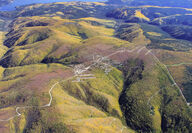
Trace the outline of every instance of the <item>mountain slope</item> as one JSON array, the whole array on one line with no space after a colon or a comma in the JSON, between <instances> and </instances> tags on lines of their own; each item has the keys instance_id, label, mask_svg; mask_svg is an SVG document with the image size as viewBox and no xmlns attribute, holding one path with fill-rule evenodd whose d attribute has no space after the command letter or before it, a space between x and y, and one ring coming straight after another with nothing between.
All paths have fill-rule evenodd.
<instances>
[{"instance_id":1,"label":"mountain slope","mask_svg":"<svg viewBox=\"0 0 192 133\"><path fill-rule=\"evenodd\" d=\"M7 133L14 132L34 133L38 132L55 133L69 132L82 133L104 132L121 133L144 132L190 132L192 129L191 95L187 94L191 89L191 68L190 64L185 64L191 62L191 42L177 37L171 31L167 31L163 28L171 25L152 25L152 20L157 18L169 16L179 12L182 16L187 12L192 12L185 9L177 8L169 8L151 7L142 7L118 8L115 6L94 2L63 2L65 3L39 4L20 7L15 11L9 13L13 20L9 26L9 30L2 40L2 46L5 47L0 63L0 131ZM182 31L190 26L180 25ZM176 66L180 63L185 63L184 66ZM112 19L108 17L114 17L117 19Z\"/></svg>"},{"instance_id":2,"label":"mountain slope","mask_svg":"<svg viewBox=\"0 0 192 133\"><path fill-rule=\"evenodd\" d=\"M191 8L192 6L191 2L192 2L191 0L171 0L167 1L163 0L108 0L108 3L111 4L124 4L137 6L144 5L162 6L171 7L180 7Z\"/></svg>"}]
</instances>

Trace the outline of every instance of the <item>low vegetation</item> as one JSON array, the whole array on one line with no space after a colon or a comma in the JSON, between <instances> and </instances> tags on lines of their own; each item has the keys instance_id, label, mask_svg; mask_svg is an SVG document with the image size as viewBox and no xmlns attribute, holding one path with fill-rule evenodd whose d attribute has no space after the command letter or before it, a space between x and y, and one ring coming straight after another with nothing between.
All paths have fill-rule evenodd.
<instances>
[{"instance_id":1,"label":"low vegetation","mask_svg":"<svg viewBox=\"0 0 192 133\"><path fill-rule=\"evenodd\" d=\"M126 67L123 68L124 76L124 89L120 97L119 101L126 120L127 124L135 130L139 132L171 132L171 131L176 132L190 132L191 126L190 124L192 120L190 116L191 116L191 111L186 108L186 104L182 98L179 93L178 88L172 87L172 82L167 72L164 67L160 65L155 67L151 71L146 70L142 61L138 60L130 60L124 63ZM179 105L181 109L176 109ZM151 83L149 84L146 83Z\"/></svg>"},{"instance_id":2,"label":"low vegetation","mask_svg":"<svg viewBox=\"0 0 192 133\"><path fill-rule=\"evenodd\" d=\"M192 28L192 27L186 26L171 25L167 25L169 26L163 26L162 29L168 33L173 37L178 39L189 40L187 41L192 41L191 36L192 38L192 33L190 32Z\"/></svg>"},{"instance_id":3,"label":"low vegetation","mask_svg":"<svg viewBox=\"0 0 192 133\"><path fill-rule=\"evenodd\" d=\"M0 27L2 38L0 38L0 118L0 130L6 133L13 132L36 133L36 132L57 133L67 132L74 133L111 132L109 133L130 132L155 132L159 133L182 132L190 133L192 129L192 113L190 107L186 103L181 94L180 88L189 103L191 103L191 76L192 71L190 63L192 55L191 51L192 45L190 32L186 32L190 29L191 20L187 18L190 17L191 10L182 8L159 7L155 6L125 7L123 8L117 5L108 5L107 3L91 2L59 2L51 4L37 4L19 7L18 6L16 11L0 13L1 15L14 19L9 26L9 32L5 32L5 25L4 21L0 21ZM76 68L85 66L87 70L84 73L77 76ZM185 18L182 22L174 20ZM3 120L11 118L8 122ZM169 71L166 69L164 64L166 64ZM179 86L174 86L176 81ZM82 72L80 68L78 72Z\"/></svg>"},{"instance_id":4,"label":"low vegetation","mask_svg":"<svg viewBox=\"0 0 192 133\"><path fill-rule=\"evenodd\" d=\"M149 42L143 34L143 30L141 28L139 24L134 24L135 23L131 24L121 24L116 31L115 36L123 40L124 40L128 41L137 45L142 44L148 44Z\"/></svg>"},{"instance_id":5,"label":"low vegetation","mask_svg":"<svg viewBox=\"0 0 192 133\"><path fill-rule=\"evenodd\" d=\"M144 35L147 36L145 37L151 41L151 42L148 46L149 48L158 49L163 49L173 51L190 51L192 46L192 43L186 40L182 39L177 39L173 37L169 34L161 29L160 27L152 25L146 24L141 24L141 27L144 32ZM154 34L149 34L152 33ZM156 35L159 34L161 35Z\"/></svg>"}]
</instances>

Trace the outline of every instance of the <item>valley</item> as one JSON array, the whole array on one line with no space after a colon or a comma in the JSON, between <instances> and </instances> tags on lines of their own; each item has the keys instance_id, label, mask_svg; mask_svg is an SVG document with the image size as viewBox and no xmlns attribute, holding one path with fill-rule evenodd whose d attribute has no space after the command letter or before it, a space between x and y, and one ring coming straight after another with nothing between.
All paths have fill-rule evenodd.
<instances>
[{"instance_id":1,"label":"valley","mask_svg":"<svg viewBox=\"0 0 192 133\"><path fill-rule=\"evenodd\" d=\"M59 133L65 132L74 133L104 132L119 133L146 132L190 132L192 129L192 117L191 106L192 102L191 83L192 78L191 74L192 64L192 46L190 30L191 28L190 16L191 10L175 7L164 8L153 6L137 6L125 7L109 4L102 2L58 2L60 3L37 4L19 7L14 11L0 13L1 18L0 25L1 34L0 43L0 131L6 133L13 132L36 133L34 132Z\"/></svg>"}]
</instances>

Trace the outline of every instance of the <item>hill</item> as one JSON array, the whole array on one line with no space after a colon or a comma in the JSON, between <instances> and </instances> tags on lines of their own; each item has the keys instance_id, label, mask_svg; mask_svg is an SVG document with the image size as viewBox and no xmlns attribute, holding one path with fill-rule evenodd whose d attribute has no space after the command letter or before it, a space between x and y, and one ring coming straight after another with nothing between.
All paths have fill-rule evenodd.
<instances>
[{"instance_id":1,"label":"hill","mask_svg":"<svg viewBox=\"0 0 192 133\"><path fill-rule=\"evenodd\" d=\"M175 132L190 132L192 128L191 94L191 64L191 44L190 35L185 32L191 27L187 24L163 25L153 25L153 20L163 17L174 15L177 13L184 15L192 11L181 8L170 8L152 7L138 7L122 8L104 3L92 2L62 2L50 4L40 4L18 7L16 11L8 12L2 14L12 20L7 33L4 29L6 28L5 17L2 22L1 29L3 37L1 40L0 79L0 131L5 133L14 132L34 133L38 132L55 133L87 133L100 132L107 133L162 132L166 133ZM176 32L178 27L180 32ZM181 39L180 36L187 37Z\"/></svg>"},{"instance_id":2,"label":"hill","mask_svg":"<svg viewBox=\"0 0 192 133\"><path fill-rule=\"evenodd\" d=\"M192 35L192 33L190 33L191 29L192 28L188 26L184 26L172 25L167 25L169 26L164 26L161 28L172 36L178 39L182 39L190 41L192 41L191 37Z\"/></svg>"},{"instance_id":3,"label":"hill","mask_svg":"<svg viewBox=\"0 0 192 133\"><path fill-rule=\"evenodd\" d=\"M192 45L189 38L190 38L190 33L187 31L190 31L191 21L190 16L191 18L191 10L182 8L161 7L149 6L141 6L139 7L132 7L126 8L128 7L118 8L114 9L106 14L107 17L123 20L127 23L141 23L141 28L144 32L145 36L149 39L150 39L151 43L150 47L153 48L160 48L172 50L176 50L183 51L190 50Z\"/></svg>"},{"instance_id":4,"label":"hill","mask_svg":"<svg viewBox=\"0 0 192 133\"><path fill-rule=\"evenodd\" d=\"M191 2L192 2L191 0L171 0L167 1L163 0L108 0L108 3L111 4L122 4L120 5L124 4L125 6L125 4L130 6L135 5L133 6L148 5L158 6L173 7L180 7L191 8L192 6Z\"/></svg>"},{"instance_id":5,"label":"hill","mask_svg":"<svg viewBox=\"0 0 192 133\"><path fill-rule=\"evenodd\" d=\"M107 17L112 17L118 19L123 19L127 21L128 22L146 22L154 24L179 24L190 25L190 21L189 18L192 12L190 9L182 8L178 7L176 8L166 7L148 6L134 6L130 7L123 7L114 9L111 11L107 13ZM178 19L177 20L177 21L174 20Z\"/></svg>"}]
</instances>

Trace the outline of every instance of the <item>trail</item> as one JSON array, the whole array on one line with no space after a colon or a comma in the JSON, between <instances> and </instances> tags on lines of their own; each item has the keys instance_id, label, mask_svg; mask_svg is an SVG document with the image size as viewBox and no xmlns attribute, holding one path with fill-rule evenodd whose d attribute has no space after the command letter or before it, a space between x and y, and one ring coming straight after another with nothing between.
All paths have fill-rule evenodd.
<instances>
[{"instance_id":1,"label":"trail","mask_svg":"<svg viewBox=\"0 0 192 133\"><path fill-rule=\"evenodd\" d=\"M162 89L159 90L148 99L147 105L148 105L152 102L151 101L153 98L154 97L157 95L158 95L158 94L161 90ZM151 106L150 105L150 107L151 107Z\"/></svg>"},{"instance_id":2,"label":"trail","mask_svg":"<svg viewBox=\"0 0 192 133\"><path fill-rule=\"evenodd\" d=\"M54 87L58 84L60 83L58 82L56 82L51 88L49 91L50 99L49 103L48 104L43 106L44 107L49 107L51 104L53 99L52 94L53 93L51 93Z\"/></svg>"},{"instance_id":3,"label":"trail","mask_svg":"<svg viewBox=\"0 0 192 133\"><path fill-rule=\"evenodd\" d=\"M185 65L192 65L192 63L186 63L184 62L182 63L170 65L166 65L166 66L171 67L175 67Z\"/></svg>"},{"instance_id":4,"label":"trail","mask_svg":"<svg viewBox=\"0 0 192 133\"><path fill-rule=\"evenodd\" d=\"M108 58L119 53L121 53L126 52L131 53L137 50L138 55L144 48L145 48L148 50L147 51L145 55L152 54L150 55L154 57L154 60L163 65L166 69L173 83L179 90L184 100L187 104L188 106L188 104L185 97L184 96L181 90L170 73L166 65L161 62L160 61L152 52L145 47L143 47L142 46L139 50L138 48L140 47L137 47L131 50L129 50L124 48L122 51L122 49L118 50L117 51L106 56L102 56L97 59L93 59L92 64L86 67L74 68L74 76L70 77L69 78L64 80L58 81L52 85L48 92L50 96L50 98L49 103L41 106L32 106L16 107L16 115L13 116L7 119L0 119L0 121L9 121L17 117L21 116L21 112L20 114L19 110L22 109L37 107L43 108L48 107L50 107L52 103L53 98L52 93L53 90L59 83L64 82L65 82L74 78L83 77L86 79L90 79L85 77L88 74L82 74L98 64L99 63L103 63L101 62ZM160 92L162 90L160 90L154 94L150 99L149 97L148 104L149 104L152 98ZM124 127L123 127L121 132L123 131ZM87 76L92 76L91 74ZM113 122L112 120L112 122L111 125Z\"/></svg>"},{"instance_id":5,"label":"trail","mask_svg":"<svg viewBox=\"0 0 192 133\"><path fill-rule=\"evenodd\" d=\"M166 70L167 70L168 74L170 77L173 83L173 85L174 85L178 88L181 95L188 106L189 106L189 104L186 99L181 90L181 89L175 81L168 68L167 65L163 64L151 51L149 53L154 57L156 61L163 65ZM163 70L163 67L162 68Z\"/></svg>"},{"instance_id":6,"label":"trail","mask_svg":"<svg viewBox=\"0 0 192 133\"><path fill-rule=\"evenodd\" d=\"M166 65L161 62L150 50L145 47L138 49L140 47L137 47L131 50L125 49L123 49L119 50L106 56L98 58L97 60L93 60L91 65L88 66L83 69L78 69L75 71L75 75L64 80L58 81L52 85L48 92L50 97L49 103L41 106L30 106L16 107L15 112L16 110L16 115L13 116L7 119L0 119L0 121L9 121L13 119L22 115L20 111L22 109L24 109L36 107L44 108L49 107L52 105L53 98L52 93L53 89L62 82L65 82L70 80L74 78L79 76L84 78L81 79L90 79L85 76L93 76L92 74L88 75L82 74L85 72L89 70L97 64L100 63L107 58L108 58L114 55L125 52L131 53L137 50L137 54L139 54L142 50L146 48L148 51L144 54L146 55L151 54L151 56L153 56L155 61L156 61L163 65L166 69L170 77L173 82L173 86L175 86L179 89L180 93L187 105L188 105L187 101L180 88L176 82L175 81L168 68L169 67L175 67L183 65L192 65L192 63L185 63L185 62L177 64L170 65ZM150 104L152 99L162 91L162 89L160 89L148 99L147 105L149 105ZM111 126L116 120L117 119L113 119L110 123ZM122 129L121 127L121 133L122 133L124 129L126 129L125 125ZM6 56L2 58L1 59L0 61L8 57L6 57ZM5 27L8 27L8 23L7 23ZM117 85L113 83L116 87ZM92 116L92 113L91 114Z\"/></svg>"},{"instance_id":7,"label":"trail","mask_svg":"<svg viewBox=\"0 0 192 133\"><path fill-rule=\"evenodd\" d=\"M60 82L56 82L56 83L52 85L48 93L49 93L50 97L49 103L41 106L30 106L16 107L16 115L13 116L7 119L0 119L0 121L9 121L15 118L16 117L22 116L20 115L22 114L18 111L21 109L23 109L37 107L43 108L48 107L50 107L52 103L53 98L52 93L53 90L56 86L57 85L62 82L64 82L79 76L83 76L83 77L87 75L88 74L82 75L82 74L87 71L92 67L96 65L98 63L100 63L105 59L109 57L119 53L124 52L124 50L122 51L123 50L119 50L109 55L102 57L99 58L94 61L95 60L91 61L94 63L82 69L78 68L77 67L75 71L74 69L74 74L75 74L74 76L67 78L69 79L61 80ZM127 50L128 52L132 52L133 51ZM86 79L88 79L87 77Z\"/></svg>"},{"instance_id":8,"label":"trail","mask_svg":"<svg viewBox=\"0 0 192 133\"><path fill-rule=\"evenodd\" d=\"M69 78L65 80L63 80L59 82L57 82L53 85L52 86L49 91L50 99L49 103L45 105L39 106L30 106L16 107L16 115L13 116L7 119L0 119L0 121L9 121L15 118L16 117L22 116L20 115L22 114L18 111L21 109L23 109L37 107L43 108L51 106L52 101L53 99L51 91L52 93L52 91L55 87L57 85L61 82L67 81L73 78L72 76L71 78Z\"/></svg>"}]
</instances>

